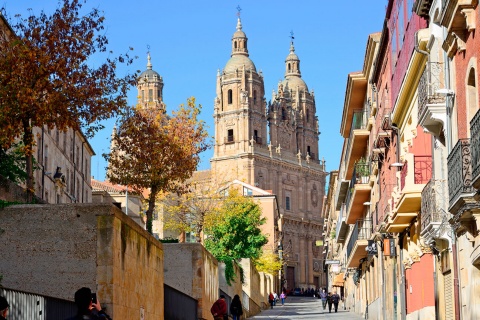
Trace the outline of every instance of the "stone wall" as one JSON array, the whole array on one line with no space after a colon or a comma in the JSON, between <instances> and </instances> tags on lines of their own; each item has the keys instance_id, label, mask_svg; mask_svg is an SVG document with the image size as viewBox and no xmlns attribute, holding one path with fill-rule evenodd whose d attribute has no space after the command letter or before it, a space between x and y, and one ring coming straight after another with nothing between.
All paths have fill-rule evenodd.
<instances>
[{"instance_id":1,"label":"stone wall","mask_svg":"<svg viewBox=\"0 0 480 320\"><path fill-rule=\"evenodd\" d=\"M74 292L79 288L85 286L97 292L101 304L113 318L137 319L142 311L147 319L163 319L163 255L162 244L154 238L114 206L107 204L65 204L63 205L17 205L0 210L0 251L2 255L0 262L0 272L3 276L2 285L8 288L64 299L73 300Z\"/></svg>"},{"instance_id":2,"label":"stone wall","mask_svg":"<svg viewBox=\"0 0 480 320\"><path fill-rule=\"evenodd\" d=\"M219 274L218 261L199 243L164 243L163 246L165 254L164 269L164 274L165 284L197 300L198 305L198 318L213 320L210 309L213 304L219 297Z\"/></svg>"}]
</instances>

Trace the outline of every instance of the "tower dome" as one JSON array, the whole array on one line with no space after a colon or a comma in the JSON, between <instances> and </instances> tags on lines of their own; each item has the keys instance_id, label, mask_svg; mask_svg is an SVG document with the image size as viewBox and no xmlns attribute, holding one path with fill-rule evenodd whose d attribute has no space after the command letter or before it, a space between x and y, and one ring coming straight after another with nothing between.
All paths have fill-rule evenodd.
<instances>
[{"instance_id":1,"label":"tower dome","mask_svg":"<svg viewBox=\"0 0 480 320\"><path fill-rule=\"evenodd\" d=\"M237 21L237 25L236 30L232 38L232 50L231 57L225 65L224 72L228 73L233 72L238 69L242 69L244 65L246 70L251 70L256 71L256 67L249 57L248 51L247 44L248 39L242 29L241 21L239 16Z\"/></svg>"},{"instance_id":2,"label":"tower dome","mask_svg":"<svg viewBox=\"0 0 480 320\"><path fill-rule=\"evenodd\" d=\"M301 78L300 65L300 60L296 54L295 55L295 51L293 39L290 46L290 52L287 57L285 61L286 65L285 79L282 83L284 87L295 90L297 87L301 90L309 91L305 81Z\"/></svg>"},{"instance_id":3,"label":"tower dome","mask_svg":"<svg viewBox=\"0 0 480 320\"><path fill-rule=\"evenodd\" d=\"M147 59L147 69L141 73L137 80L138 98L138 103L145 107L157 107L164 108L163 99L163 79L160 74L153 70L152 67L150 52L148 52Z\"/></svg>"}]
</instances>

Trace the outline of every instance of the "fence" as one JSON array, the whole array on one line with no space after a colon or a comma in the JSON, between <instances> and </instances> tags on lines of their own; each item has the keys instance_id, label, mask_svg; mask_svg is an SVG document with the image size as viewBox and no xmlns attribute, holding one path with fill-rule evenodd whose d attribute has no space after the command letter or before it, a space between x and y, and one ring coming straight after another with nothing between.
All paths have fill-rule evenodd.
<instances>
[{"instance_id":1,"label":"fence","mask_svg":"<svg viewBox=\"0 0 480 320\"><path fill-rule=\"evenodd\" d=\"M63 320L73 316L76 314L77 310L75 302L25 292L4 288L0 288L0 295L6 298L10 306L8 316L8 320Z\"/></svg>"}]
</instances>

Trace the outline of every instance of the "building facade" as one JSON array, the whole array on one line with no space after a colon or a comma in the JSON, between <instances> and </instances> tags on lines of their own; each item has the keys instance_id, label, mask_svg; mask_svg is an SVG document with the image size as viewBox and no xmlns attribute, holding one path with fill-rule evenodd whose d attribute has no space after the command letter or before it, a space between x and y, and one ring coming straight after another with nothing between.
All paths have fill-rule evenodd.
<instances>
[{"instance_id":1,"label":"building facade","mask_svg":"<svg viewBox=\"0 0 480 320\"><path fill-rule=\"evenodd\" d=\"M267 104L264 94L264 79L262 73L257 72L255 65L249 57L247 38L239 18L232 39L232 53L223 70L218 72L216 95L214 108L215 138L214 154L211 160L212 170L218 175L228 177L227 181L236 179L265 190L269 190L278 197L280 217L279 228L276 241L283 250L283 257L286 264L284 272L285 287L290 290L296 287L309 288L319 287L322 271L322 250L317 241L323 239L323 222L322 211L326 176L324 162L318 158L318 125L314 95L301 77L300 60L296 54L293 41L290 46L290 51L285 61L285 77L274 94L272 100Z\"/></svg>"}]
</instances>

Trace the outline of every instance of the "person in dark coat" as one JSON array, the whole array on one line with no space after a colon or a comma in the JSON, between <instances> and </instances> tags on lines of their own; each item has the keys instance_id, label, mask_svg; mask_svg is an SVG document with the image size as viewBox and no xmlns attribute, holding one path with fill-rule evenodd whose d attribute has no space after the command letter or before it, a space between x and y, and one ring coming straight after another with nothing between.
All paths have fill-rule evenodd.
<instances>
[{"instance_id":1,"label":"person in dark coat","mask_svg":"<svg viewBox=\"0 0 480 320\"><path fill-rule=\"evenodd\" d=\"M338 309L339 299L340 301L340 296L335 292L331 297L331 299L333 303L335 311L336 313Z\"/></svg>"},{"instance_id":2,"label":"person in dark coat","mask_svg":"<svg viewBox=\"0 0 480 320\"><path fill-rule=\"evenodd\" d=\"M270 293L268 298L269 300L269 304L270 302L271 309L273 309L274 303L274 297L273 293Z\"/></svg>"},{"instance_id":3,"label":"person in dark coat","mask_svg":"<svg viewBox=\"0 0 480 320\"><path fill-rule=\"evenodd\" d=\"M233 317L233 320L240 320L241 316L243 313L242 303L241 303L239 295L235 295L231 303L230 308L230 313Z\"/></svg>"},{"instance_id":4,"label":"person in dark coat","mask_svg":"<svg viewBox=\"0 0 480 320\"><path fill-rule=\"evenodd\" d=\"M95 301L92 300L92 293L90 289L91 288L83 287L78 290L75 293L74 299L77 306L77 315L67 319L70 320L113 320L102 308L99 299L95 297Z\"/></svg>"},{"instance_id":5,"label":"person in dark coat","mask_svg":"<svg viewBox=\"0 0 480 320\"><path fill-rule=\"evenodd\" d=\"M8 313L9 307L10 307L7 300L4 297L0 296L0 320L6 320Z\"/></svg>"},{"instance_id":6,"label":"person in dark coat","mask_svg":"<svg viewBox=\"0 0 480 320\"><path fill-rule=\"evenodd\" d=\"M331 313L333 301L332 298L332 293L330 292L329 291L327 296L328 310L329 308L329 313Z\"/></svg>"}]
</instances>

